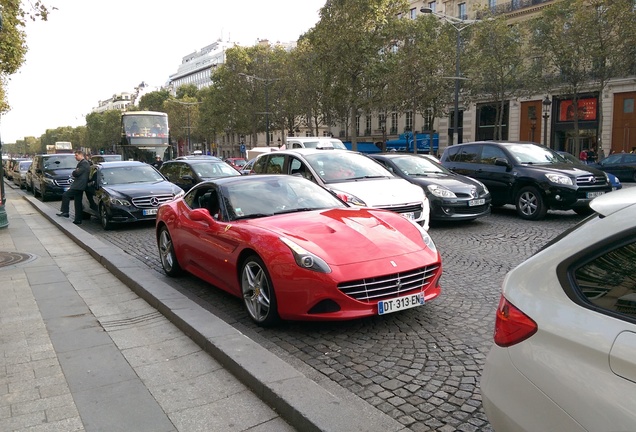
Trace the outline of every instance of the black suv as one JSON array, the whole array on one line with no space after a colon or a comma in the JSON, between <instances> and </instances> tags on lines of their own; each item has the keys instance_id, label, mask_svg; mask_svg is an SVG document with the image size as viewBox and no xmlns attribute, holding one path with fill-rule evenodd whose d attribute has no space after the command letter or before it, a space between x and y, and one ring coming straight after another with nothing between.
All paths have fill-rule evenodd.
<instances>
[{"instance_id":1,"label":"black suv","mask_svg":"<svg viewBox=\"0 0 636 432\"><path fill-rule=\"evenodd\" d=\"M72 171L76 168L78 163L73 153L69 154L42 154L34 156L33 161L26 176L26 186L27 190L33 191L34 196L41 196L42 201L46 201L50 198L60 198L65 191L69 188L72 181Z\"/></svg>"},{"instance_id":2,"label":"black suv","mask_svg":"<svg viewBox=\"0 0 636 432\"><path fill-rule=\"evenodd\" d=\"M508 204L514 204L520 217L530 220L542 219L549 209L562 210L573 210L579 214L590 214L589 203L592 199L613 190L605 173L589 166L568 164L564 158L551 149L533 143L519 142L484 141L459 144L446 148L441 158L442 165L457 173L472 177L484 183L491 193L493 207Z\"/></svg>"}]
</instances>

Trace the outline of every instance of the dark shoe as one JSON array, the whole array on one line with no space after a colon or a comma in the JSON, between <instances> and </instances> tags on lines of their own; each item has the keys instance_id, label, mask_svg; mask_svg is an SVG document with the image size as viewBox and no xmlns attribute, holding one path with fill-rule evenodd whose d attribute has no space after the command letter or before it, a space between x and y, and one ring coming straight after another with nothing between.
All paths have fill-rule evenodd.
<instances>
[{"instance_id":1,"label":"dark shoe","mask_svg":"<svg viewBox=\"0 0 636 432\"><path fill-rule=\"evenodd\" d=\"M73 223L77 225L83 224L82 223L82 221L75 221L74 219Z\"/></svg>"},{"instance_id":2,"label":"dark shoe","mask_svg":"<svg viewBox=\"0 0 636 432\"><path fill-rule=\"evenodd\" d=\"M69 217L69 213L59 212L61 213L57 213L56 215L61 217L65 217L67 218Z\"/></svg>"}]
</instances>

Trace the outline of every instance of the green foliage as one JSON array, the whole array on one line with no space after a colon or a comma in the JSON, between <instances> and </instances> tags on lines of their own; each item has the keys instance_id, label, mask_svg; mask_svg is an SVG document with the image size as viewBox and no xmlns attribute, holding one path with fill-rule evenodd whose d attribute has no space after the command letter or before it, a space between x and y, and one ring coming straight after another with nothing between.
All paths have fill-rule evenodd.
<instances>
[{"instance_id":1,"label":"green foliage","mask_svg":"<svg viewBox=\"0 0 636 432\"><path fill-rule=\"evenodd\" d=\"M16 73L23 63L27 51L25 27L27 20L41 20L46 21L49 14L49 9L43 2L39 1L29 3L29 7L25 10L23 2L19 0L0 0L0 10L2 18L2 27L0 31L0 113L6 112L11 108L6 98L6 92L5 88L6 84L7 76Z\"/></svg>"},{"instance_id":2,"label":"green foliage","mask_svg":"<svg viewBox=\"0 0 636 432\"><path fill-rule=\"evenodd\" d=\"M143 95L140 99L138 104L139 110L146 111L163 111L163 106L164 102L170 98L170 94L168 90L162 88L162 90L150 92Z\"/></svg>"},{"instance_id":3,"label":"green foliage","mask_svg":"<svg viewBox=\"0 0 636 432\"><path fill-rule=\"evenodd\" d=\"M91 113L86 116L86 139L87 143L86 147L90 148L93 153L98 153L99 149L112 149L114 145L119 144L121 137L121 112L118 110L110 110L99 113Z\"/></svg>"}]
</instances>

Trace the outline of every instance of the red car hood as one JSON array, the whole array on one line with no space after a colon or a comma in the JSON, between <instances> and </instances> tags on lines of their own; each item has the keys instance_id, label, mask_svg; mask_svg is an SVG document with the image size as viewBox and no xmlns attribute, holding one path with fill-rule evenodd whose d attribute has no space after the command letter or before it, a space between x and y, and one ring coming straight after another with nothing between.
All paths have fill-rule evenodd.
<instances>
[{"instance_id":1,"label":"red car hood","mask_svg":"<svg viewBox=\"0 0 636 432\"><path fill-rule=\"evenodd\" d=\"M319 256L331 265L343 265L395 256L420 251L426 248L418 229L401 216L391 212L362 209L334 209L290 214L250 220L250 224L288 238L307 250Z\"/></svg>"}]
</instances>

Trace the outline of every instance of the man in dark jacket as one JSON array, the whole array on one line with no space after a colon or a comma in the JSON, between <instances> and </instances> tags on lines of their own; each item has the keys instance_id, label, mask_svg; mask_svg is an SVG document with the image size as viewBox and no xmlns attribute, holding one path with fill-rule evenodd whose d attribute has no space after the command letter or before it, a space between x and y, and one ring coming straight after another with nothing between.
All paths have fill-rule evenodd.
<instances>
[{"instance_id":1,"label":"man in dark jacket","mask_svg":"<svg viewBox=\"0 0 636 432\"><path fill-rule=\"evenodd\" d=\"M75 158L78 162L76 169L72 173L74 180L68 190L63 193L60 211L56 216L69 217L69 209L70 199L74 200L75 215L73 223L79 225L82 221L82 216L83 212L82 207L82 197L87 187L90 168L90 163L85 157L84 152L80 150L75 150Z\"/></svg>"}]
</instances>

